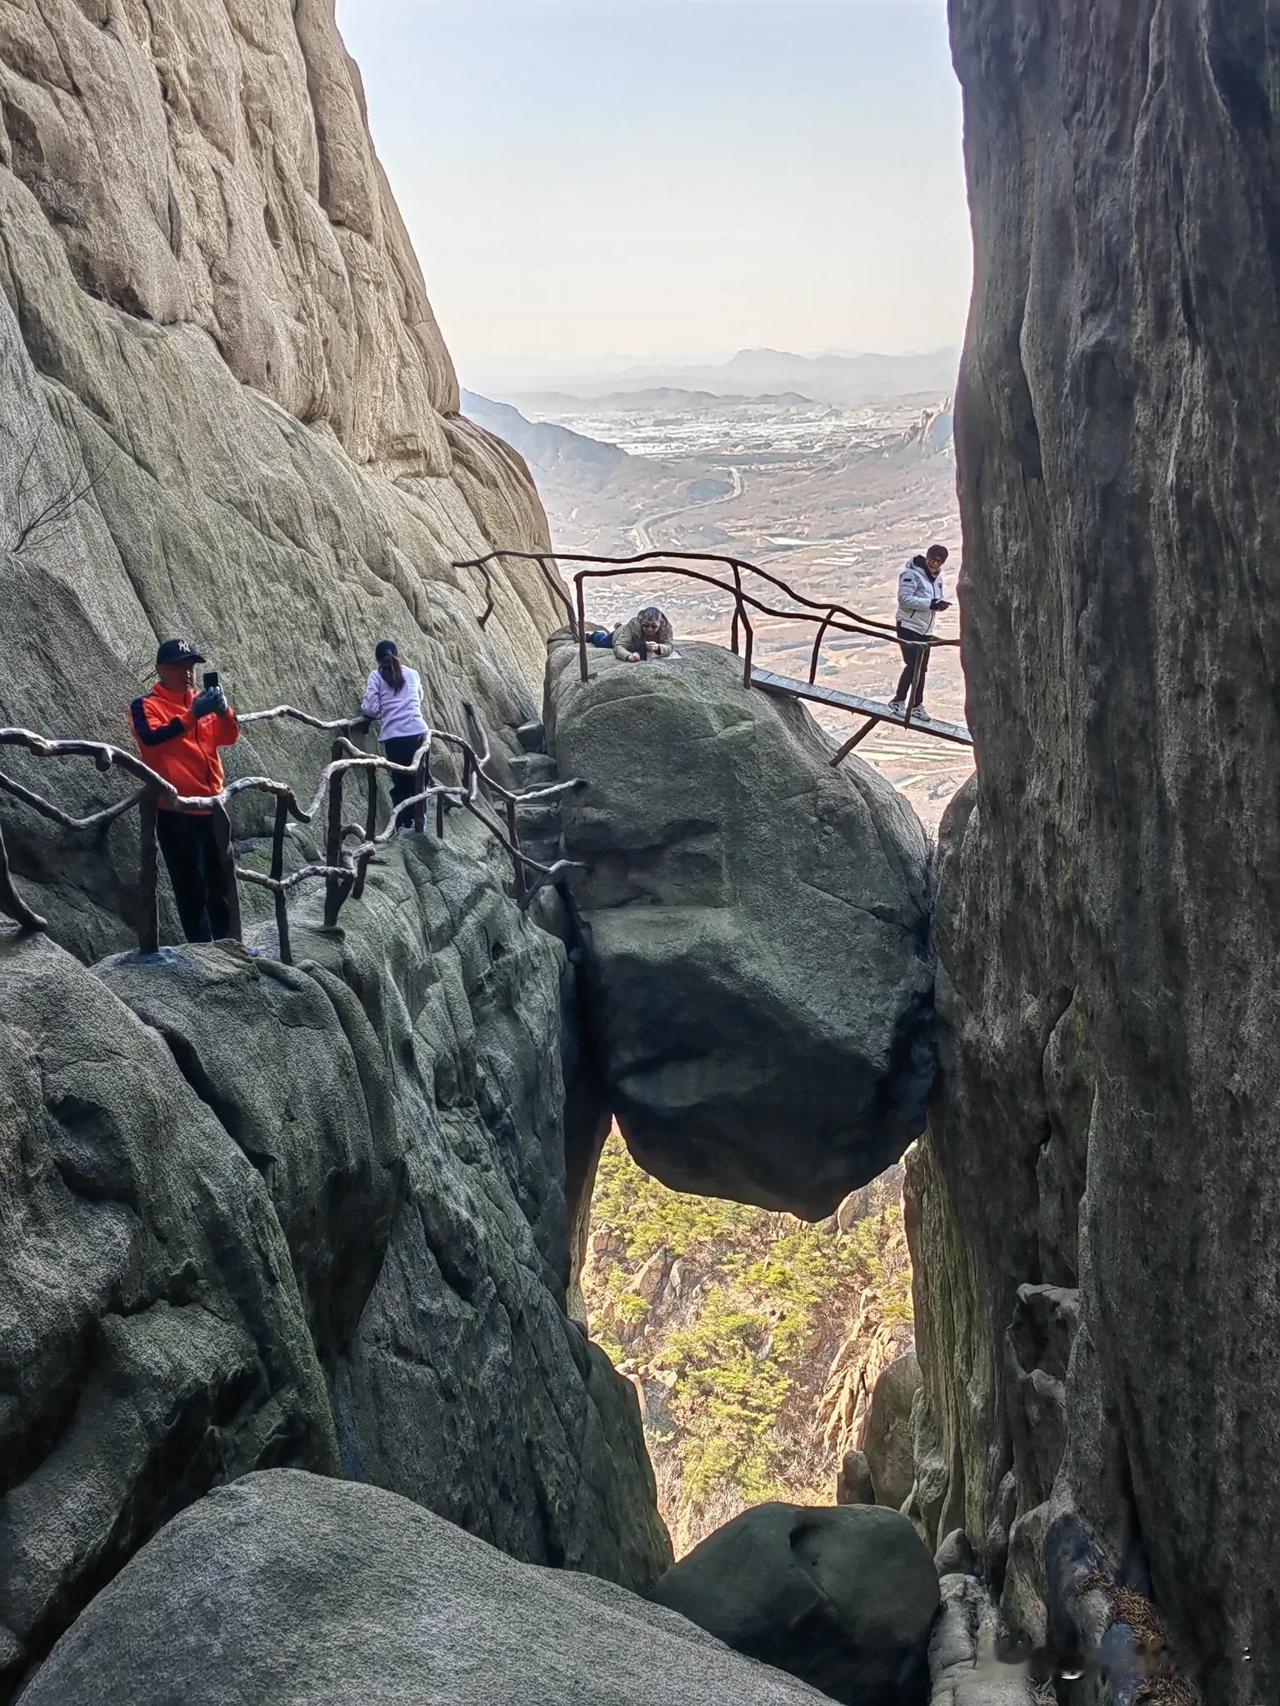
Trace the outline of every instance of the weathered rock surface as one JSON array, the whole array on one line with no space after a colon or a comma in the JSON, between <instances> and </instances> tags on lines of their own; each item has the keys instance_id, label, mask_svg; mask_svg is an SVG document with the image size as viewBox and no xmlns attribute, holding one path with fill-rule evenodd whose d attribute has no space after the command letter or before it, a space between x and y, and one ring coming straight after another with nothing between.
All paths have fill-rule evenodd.
<instances>
[{"instance_id":1,"label":"weathered rock surface","mask_svg":"<svg viewBox=\"0 0 1280 1706\"><path fill-rule=\"evenodd\" d=\"M637 1161L674 1188L736 1198L818 1219L896 1160L918 1132L932 1069L927 855L923 833L908 804L856 759L832 771L830 744L802 706L742 689L739 664L718 647L687 645L679 662L632 667L597 654L590 683L579 682L577 648L559 638L551 646L545 725L562 774L584 777L591 786L564 806L565 850L592 863L574 882L575 899L588 933L592 1019L610 1103Z\"/></svg>"},{"instance_id":2,"label":"weathered rock surface","mask_svg":"<svg viewBox=\"0 0 1280 1706\"><path fill-rule=\"evenodd\" d=\"M929 1660L932 1688L929 1706L1035 1706L1036 1699L1025 1664L1004 1662L999 1655L1001 1630L1000 1619L985 1587L967 1575L949 1575L941 1582L942 1608L929 1642Z\"/></svg>"},{"instance_id":3,"label":"weathered rock surface","mask_svg":"<svg viewBox=\"0 0 1280 1706\"><path fill-rule=\"evenodd\" d=\"M711 1535L663 1576L652 1593L655 1601L683 1614L740 1652L792 1672L848 1706L911 1706L928 1698L925 1646L939 1603L939 1580L929 1555L902 1515L872 1506L807 1507L770 1503L750 1510Z\"/></svg>"},{"instance_id":4,"label":"weathered rock surface","mask_svg":"<svg viewBox=\"0 0 1280 1706\"><path fill-rule=\"evenodd\" d=\"M683 1619L603 1581L521 1565L390 1492L278 1470L249 1477L204 1499L165 1528L102 1593L57 1648L25 1699L27 1706L248 1706L287 1700L294 1706L332 1706L357 1699L373 1706L495 1706L495 1702L563 1702L567 1706L632 1706L641 1699L671 1706L783 1706L822 1698L800 1682L735 1654Z\"/></svg>"},{"instance_id":5,"label":"weathered rock surface","mask_svg":"<svg viewBox=\"0 0 1280 1706\"><path fill-rule=\"evenodd\" d=\"M875 1504L876 1500L874 1482L864 1453L856 1448L850 1448L842 1456L836 1482L835 1501L837 1505Z\"/></svg>"},{"instance_id":6,"label":"weathered rock surface","mask_svg":"<svg viewBox=\"0 0 1280 1706\"><path fill-rule=\"evenodd\" d=\"M252 1468L285 1463L368 1480L401 1492L523 1559L583 1568L641 1587L669 1563L633 1393L563 1312L568 1264L561 1061L562 949L502 894L503 861L483 835L453 821L446 846L427 836L397 845L335 935L309 928L299 908L293 969L225 947L190 948L159 963L119 957L88 971L46 940L0 933L0 1046L7 1054L0 1131L6 1170L0 1365L6 1479L0 1509L0 1694L157 1526L212 1485Z\"/></svg>"},{"instance_id":7,"label":"weathered rock surface","mask_svg":"<svg viewBox=\"0 0 1280 1706\"><path fill-rule=\"evenodd\" d=\"M408 242L367 136L358 76L341 48L330 0L214 0L199 6L180 0L25 0L0 16L0 552L5 621L0 626L0 722L130 744L127 709L161 636L181 632L201 641L241 709L287 702L331 716L353 712L376 640L389 632L422 673L433 717L461 732L461 700L473 700L492 728L534 715L554 603L532 565L494 566L495 613L482 633L483 586L449 565L491 546L546 543L544 517L519 457L456 415L458 390ZM6 840L34 906L50 916L59 940L86 959L127 944L137 838L129 820L106 839L69 840L25 810L6 810ZM275 724L245 734L233 767L285 776L308 790L326 755L313 732ZM4 765L75 811L121 797L123 785L82 765L40 766L7 754Z\"/></svg>"},{"instance_id":8,"label":"weathered rock surface","mask_svg":"<svg viewBox=\"0 0 1280 1706\"><path fill-rule=\"evenodd\" d=\"M862 1431L861 1446L871 1474L877 1503L899 1510L910 1495L915 1478L911 1420L912 1404L922 1381L915 1350L909 1350L886 1368L876 1381Z\"/></svg>"},{"instance_id":9,"label":"weathered rock surface","mask_svg":"<svg viewBox=\"0 0 1280 1706\"><path fill-rule=\"evenodd\" d=\"M952 1575L971 1575L975 1573L976 1559L971 1545L963 1531L958 1529L953 1531L942 1540L934 1559L935 1567L941 1577Z\"/></svg>"},{"instance_id":10,"label":"weathered rock surface","mask_svg":"<svg viewBox=\"0 0 1280 1706\"><path fill-rule=\"evenodd\" d=\"M1020 1526L1045 1495L1046 1453L1018 1445L1029 1390L1044 1398L1055 1452L1068 1434L1072 1457L1057 1470L1052 1504L1096 1533L1110 1574L1150 1593L1208 1706L1280 1699L1280 1598L1273 1548L1279 1514L1280 1290L1273 1235L1280 1218L1280 1101L1277 1066L1280 824L1275 808L1275 755L1280 739L1280 638L1271 570L1280 537L1277 313L1275 152L1280 44L1264 0L1139 0L1081 8L959 0L951 8L977 238L977 287L955 433L967 560L960 598L978 778L954 803L942 831L937 926L941 1085L916 1229L917 1340L951 1480L945 1523L1019 1553ZM1079 1332L1063 1379L1056 1331L1006 1357L1006 1335L1022 1335L1023 1286L1079 1290ZM999 1507L1015 1474L1012 1526Z\"/></svg>"}]
</instances>

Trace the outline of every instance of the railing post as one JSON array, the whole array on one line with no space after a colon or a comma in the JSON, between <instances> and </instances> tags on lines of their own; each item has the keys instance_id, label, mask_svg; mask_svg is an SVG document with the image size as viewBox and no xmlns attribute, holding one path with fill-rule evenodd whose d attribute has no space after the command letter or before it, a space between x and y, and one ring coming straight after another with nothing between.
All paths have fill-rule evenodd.
<instances>
[{"instance_id":1,"label":"railing post","mask_svg":"<svg viewBox=\"0 0 1280 1706\"><path fill-rule=\"evenodd\" d=\"M446 803L445 795L441 791L436 798L436 830L437 838L443 842L445 838L445 825Z\"/></svg>"},{"instance_id":2,"label":"railing post","mask_svg":"<svg viewBox=\"0 0 1280 1706\"><path fill-rule=\"evenodd\" d=\"M214 806L211 814L213 834L219 858L223 866L229 915L229 927L231 939L240 942L243 938L238 883L235 867L230 817L225 805L218 801Z\"/></svg>"},{"instance_id":3,"label":"railing post","mask_svg":"<svg viewBox=\"0 0 1280 1706\"><path fill-rule=\"evenodd\" d=\"M158 897L158 853L156 827L157 801L153 788L148 787L139 803L140 847L139 874L139 897L136 927L139 951L146 954L157 953L159 944Z\"/></svg>"},{"instance_id":4,"label":"railing post","mask_svg":"<svg viewBox=\"0 0 1280 1706\"><path fill-rule=\"evenodd\" d=\"M378 772L376 768L370 768L367 773L368 783L364 840L369 842L374 838L377 828L378 802Z\"/></svg>"},{"instance_id":5,"label":"railing post","mask_svg":"<svg viewBox=\"0 0 1280 1706\"><path fill-rule=\"evenodd\" d=\"M741 573L737 564L733 562L732 566L735 580L735 600L734 613L731 626L731 651L736 657L740 652L740 636L739 627L741 611Z\"/></svg>"},{"instance_id":6,"label":"railing post","mask_svg":"<svg viewBox=\"0 0 1280 1706\"><path fill-rule=\"evenodd\" d=\"M277 884L282 880L284 871L284 846L289 813L288 802L285 796L277 796L273 834L270 875ZM277 887L273 892L280 962L287 965L293 964L289 929L287 892Z\"/></svg>"},{"instance_id":7,"label":"railing post","mask_svg":"<svg viewBox=\"0 0 1280 1706\"><path fill-rule=\"evenodd\" d=\"M526 876L520 846L516 802L509 799L506 803L506 817L509 839L514 850L513 857L515 896L519 905L523 908L526 903L527 895Z\"/></svg>"},{"instance_id":8,"label":"railing post","mask_svg":"<svg viewBox=\"0 0 1280 1706\"><path fill-rule=\"evenodd\" d=\"M574 578L575 583L580 671L581 680L585 684L589 679L585 618L584 572L580 571Z\"/></svg>"},{"instance_id":9,"label":"railing post","mask_svg":"<svg viewBox=\"0 0 1280 1706\"><path fill-rule=\"evenodd\" d=\"M835 610L831 610L819 628L814 642L808 679L810 685L815 684L819 660L821 644L827 630L835 616Z\"/></svg>"},{"instance_id":10,"label":"railing post","mask_svg":"<svg viewBox=\"0 0 1280 1706\"><path fill-rule=\"evenodd\" d=\"M338 771L330 776L326 847L326 863L332 871L341 867L343 852L343 786L344 772ZM336 927L341 906L345 897L345 879L332 875L326 878L324 926L331 929ZM332 748L332 760L339 761L343 755L340 744L335 742Z\"/></svg>"},{"instance_id":11,"label":"railing post","mask_svg":"<svg viewBox=\"0 0 1280 1706\"><path fill-rule=\"evenodd\" d=\"M472 753L469 749L464 749L463 758L462 788L464 793L468 798L472 798L472 783L474 768L474 761Z\"/></svg>"},{"instance_id":12,"label":"railing post","mask_svg":"<svg viewBox=\"0 0 1280 1706\"><path fill-rule=\"evenodd\" d=\"M29 908L18 893L12 879L2 832L0 829L0 910L16 922L24 931L40 931L46 929L46 920Z\"/></svg>"},{"instance_id":13,"label":"railing post","mask_svg":"<svg viewBox=\"0 0 1280 1706\"><path fill-rule=\"evenodd\" d=\"M378 770L373 767L366 771L367 781L367 803L363 839L366 844L373 840L376 833L378 800L377 787ZM367 871L367 861L357 860L354 886L350 890L351 899L360 899L363 893Z\"/></svg>"},{"instance_id":14,"label":"railing post","mask_svg":"<svg viewBox=\"0 0 1280 1706\"><path fill-rule=\"evenodd\" d=\"M749 689L752 684L752 661L754 638L753 628L745 607L740 605L742 623L746 638L745 640L743 678L744 686Z\"/></svg>"},{"instance_id":15,"label":"railing post","mask_svg":"<svg viewBox=\"0 0 1280 1706\"><path fill-rule=\"evenodd\" d=\"M419 760L416 775L414 792L420 794L424 793L429 784L430 746L424 748ZM415 830L419 833L424 833L426 824L426 802L421 799L414 809L414 820Z\"/></svg>"}]
</instances>

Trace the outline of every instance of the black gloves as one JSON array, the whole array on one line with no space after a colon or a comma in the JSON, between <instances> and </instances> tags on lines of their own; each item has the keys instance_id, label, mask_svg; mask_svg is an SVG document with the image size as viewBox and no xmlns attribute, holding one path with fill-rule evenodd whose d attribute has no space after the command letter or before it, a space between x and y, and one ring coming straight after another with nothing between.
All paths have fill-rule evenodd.
<instances>
[{"instance_id":1,"label":"black gloves","mask_svg":"<svg viewBox=\"0 0 1280 1706\"><path fill-rule=\"evenodd\" d=\"M210 715L225 714L228 708L227 700L220 686L203 689L195 698L191 707L193 717L197 722Z\"/></svg>"}]
</instances>

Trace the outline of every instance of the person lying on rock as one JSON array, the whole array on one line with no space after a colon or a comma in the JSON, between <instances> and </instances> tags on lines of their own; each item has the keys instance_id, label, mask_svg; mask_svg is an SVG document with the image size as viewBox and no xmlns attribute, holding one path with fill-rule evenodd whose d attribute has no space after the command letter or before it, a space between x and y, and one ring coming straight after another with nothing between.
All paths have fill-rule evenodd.
<instances>
[{"instance_id":1,"label":"person lying on rock","mask_svg":"<svg viewBox=\"0 0 1280 1706\"><path fill-rule=\"evenodd\" d=\"M215 675L208 677L201 693L194 691L194 666L207 660L184 639L167 639L158 646L155 665L157 681L147 694L131 701L132 728L143 762L184 796L214 799L222 792L225 778L219 750L239 741L240 726ZM211 811L173 809L162 796L158 803L156 830L186 941L201 942L225 939L232 933L227 870L215 837Z\"/></svg>"},{"instance_id":2,"label":"person lying on rock","mask_svg":"<svg viewBox=\"0 0 1280 1706\"><path fill-rule=\"evenodd\" d=\"M896 628L904 665L889 709L900 715L905 713L918 665L921 702L932 646L920 642L933 634L937 614L951 607L945 597L941 571L949 556L947 547L933 544L924 555L917 555L910 559L899 575ZM919 720L930 721L922 702L916 705L913 715Z\"/></svg>"},{"instance_id":3,"label":"person lying on rock","mask_svg":"<svg viewBox=\"0 0 1280 1706\"><path fill-rule=\"evenodd\" d=\"M613 648L616 657L625 662L641 662L650 657L668 658L674 650L673 628L665 615L657 606L650 606L641 610L637 615L617 629L613 637Z\"/></svg>"},{"instance_id":4,"label":"person lying on rock","mask_svg":"<svg viewBox=\"0 0 1280 1706\"><path fill-rule=\"evenodd\" d=\"M385 758L398 765L411 765L428 730L422 709L422 684L417 671L401 663L396 642L386 638L376 644L375 668L369 675L361 705L362 716L379 722L379 738ZM393 809L420 791L418 779L411 775L393 775L390 788ZM415 825L413 808L397 812L397 831L411 831ZM430 767L428 759L425 780L430 783Z\"/></svg>"}]
</instances>

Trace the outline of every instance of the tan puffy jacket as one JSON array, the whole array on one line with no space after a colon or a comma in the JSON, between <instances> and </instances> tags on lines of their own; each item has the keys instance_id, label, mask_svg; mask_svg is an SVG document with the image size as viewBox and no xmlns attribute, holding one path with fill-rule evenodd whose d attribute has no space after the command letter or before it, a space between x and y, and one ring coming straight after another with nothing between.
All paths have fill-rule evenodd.
<instances>
[{"instance_id":1,"label":"tan puffy jacket","mask_svg":"<svg viewBox=\"0 0 1280 1706\"><path fill-rule=\"evenodd\" d=\"M613 636L613 647L616 657L625 662L631 653L640 653L640 642L642 638L640 617L638 615L617 629ZM670 652L674 644L674 636L670 622L664 615L660 624L657 642L648 642L650 655L663 656Z\"/></svg>"}]
</instances>

